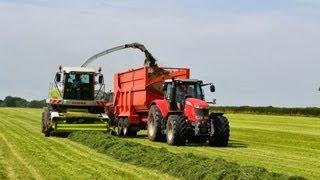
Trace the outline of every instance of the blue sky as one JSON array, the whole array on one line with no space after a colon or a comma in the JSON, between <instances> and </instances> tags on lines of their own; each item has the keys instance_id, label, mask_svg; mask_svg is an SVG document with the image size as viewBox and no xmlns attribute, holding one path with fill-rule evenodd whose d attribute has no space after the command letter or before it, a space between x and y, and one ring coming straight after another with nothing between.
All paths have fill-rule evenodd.
<instances>
[{"instance_id":1,"label":"blue sky","mask_svg":"<svg viewBox=\"0 0 320 180\"><path fill-rule=\"evenodd\" d=\"M125 43L136 42L144 43L158 59L161 65L170 66L191 67L192 77L215 83L217 92L213 94L207 93L208 100L215 97L220 105L262 105L285 106L320 106L320 94L317 90L320 85L319 73L320 61L320 2L313 0L280 0L256 1L252 0L222 1L171 1L167 0L154 2L145 0L141 1L126 0L122 1L90 0L68 1L15 0L0 0L0 53L1 57L0 76L0 99L8 95L22 96L28 99L37 99L46 98L49 83L52 79L59 64L66 66L74 66L81 65L84 59L101 50ZM105 74L108 86L112 86L112 74L117 71L121 71L142 65L143 55L134 50L126 50L103 58L92 66L96 67L102 66Z\"/></svg>"}]
</instances>

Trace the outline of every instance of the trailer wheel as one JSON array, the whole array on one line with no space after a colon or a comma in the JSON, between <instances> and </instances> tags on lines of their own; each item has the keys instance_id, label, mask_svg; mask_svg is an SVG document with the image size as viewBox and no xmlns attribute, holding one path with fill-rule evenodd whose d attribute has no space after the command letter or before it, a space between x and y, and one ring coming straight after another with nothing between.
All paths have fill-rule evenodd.
<instances>
[{"instance_id":1,"label":"trailer wheel","mask_svg":"<svg viewBox=\"0 0 320 180\"><path fill-rule=\"evenodd\" d=\"M163 118L163 117L159 109L156 105L152 105L149 112L148 117L147 127L148 131L148 136L151 141L163 141L165 138L161 131L161 122Z\"/></svg>"},{"instance_id":2,"label":"trailer wheel","mask_svg":"<svg viewBox=\"0 0 320 180\"><path fill-rule=\"evenodd\" d=\"M228 145L230 129L229 124L229 122L227 118L223 116L216 116L212 115L210 119L211 119L211 123L213 123L214 130L214 134L209 138L209 145L212 146L224 147Z\"/></svg>"},{"instance_id":3,"label":"trailer wheel","mask_svg":"<svg viewBox=\"0 0 320 180\"><path fill-rule=\"evenodd\" d=\"M123 132L123 118L119 118L118 120L117 131L117 135L119 136L123 136L124 135Z\"/></svg>"},{"instance_id":4,"label":"trailer wheel","mask_svg":"<svg viewBox=\"0 0 320 180\"><path fill-rule=\"evenodd\" d=\"M43 110L42 115L41 129L42 133L46 136L44 137L49 137L51 133L52 129L50 126L50 112L48 108L44 108L44 112Z\"/></svg>"},{"instance_id":5,"label":"trailer wheel","mask_svg":"<svg viewBox=\"0 0 320 180\"><path fill-rule=\"evenodd\" d=\"M133 127L130 125L128 118L124 118L123 121L123 134L124 136L135 137L137 134L137 130Z\"/></svg>"},{"instance_id":6,"label":"trailer wheel","mask_svg":"<svg viewBox=\"0 0 320 180\"><path fill-rule=\"evenodd\" d=\"M176 115L170 115L168 118L167 124L166 128L167 142L169 145L185 145L186 141L187 131L187 124L186 119L184 116Z\"/></svg>"}]
</instances>

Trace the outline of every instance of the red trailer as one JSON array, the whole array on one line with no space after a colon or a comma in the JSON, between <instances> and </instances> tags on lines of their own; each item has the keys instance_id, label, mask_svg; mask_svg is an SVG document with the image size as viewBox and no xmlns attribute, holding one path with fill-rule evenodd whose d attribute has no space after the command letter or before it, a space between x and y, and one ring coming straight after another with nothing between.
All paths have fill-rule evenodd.
<instances>
[{"instance_id":1,"label":"red trailer","mask_svg":"<svg viewBox=\"0 0 320 180\"><path fill-rule=\"evenodd\" d=\"M190 79L190 70L186 68L162 68L155 66L138 68L124 72L115 74L114 79L114 96L112 109L109 114L113 114L114 118L114 126L117 130L118 136L136 136L139 129L147 129L149 139L153 141L163 141L166 139L168 144L173 145L183 145L187 142L204 143L208 141L211 146L227 146L229 139L229 123L227 118L220 113L209 112L209 106L204 97L204 86L210 86L210 91L214 92L216 87L211 83L204 83L200 80L194 79Z\"/></svg>"},{"instance_id":2,"label":"red trailer","mask_svg":"<svg viewBox=\"0 0 320 180\"><path fill-rule=\"evenodd\" d=\"M118 126L117 130L119 135L130 136L135 136L140 129L145 129L147 124L148 118L148 114L150 106L153 101L157 99L163 99L163 89L162 87L165 80L174 78L183 79L189 79L190 75L190 70L186 68L171 68L159 67L153 66L155 67L144 67L130 70L125 72L117 73L114 76L114 96L113 100L114 110L114 115Z\"/></svg>"}]
</instances>

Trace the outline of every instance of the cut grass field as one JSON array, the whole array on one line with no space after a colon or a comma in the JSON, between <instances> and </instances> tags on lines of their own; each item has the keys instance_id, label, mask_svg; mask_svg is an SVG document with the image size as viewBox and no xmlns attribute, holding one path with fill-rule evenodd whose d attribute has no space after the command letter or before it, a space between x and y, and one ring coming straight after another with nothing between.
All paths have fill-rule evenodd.
<instances>
[{"instance_id":1,"label":"cut grass field","mask_svg":"<svg viewBox=\"0 0 320 180\"><path fill-rule=\"evenodd\" d=\"M207 146L191 145L184 147L177 147L169 146L164 143L159 143L151 142L145 138L146 131L141 135L139 139L130 139L128 140L155 147L166 147L169 151L177 153L187 152L208 157L218 157L244 165L252 165L264 167L271 171L291 175L298 175L312 179L320 179L320 118L284 116L257 115L241 114L228 114L231 130L231 140L227 148L214 148Z\"/></svg>"},{"instance_id":2,"label":"cut grass field","mask_svg":"<svg viewBox=\"0 0 320 180\"><path fill-rule=\"evenodd\" d=\"M24 109L0 108L0 179L6 178L11 179L100 179L144 179L148 178L157 179L175 179L167 174L160 174L156 171L120 162L112 158L99 153L87 147L74 142L66 138L59 138L55 137L45 138L39 131L41 109Z\"/></svg>"},{"instance_id":3,"label":"cut grass field","mask_svg":"<svg viewBox=\"0 0 320 180\"><path fill-rule=\"evenodd\" d=\"M55 137L45 138L40 133L40 109L24 109L0 108L0 179L7 177L11 179L37 179L76 178L85 179L94 178L143 179L147 178L164 179L173 179L174 177L149 168L143 167L121 162L116 158L99 153L94 150L65 138L59 138ZM150 142L147 138L144 132L140 133L138 138L127 138L126 141L131 141L145 145L155 147L161 147L166 149L173 153L178 153L187 152L213 159L220 157L229 161L236 162L242 165L260 166L265 168L270 171L290 175L299 175L311 179L320 179L320 118L253 115L229 114L228 117L230 121L231 131L231 140L228 148L213 148L206 145L196 145L192 144L184 147L177 147L169 146L165 143L160 143Z\"/></svg>"}]
</instances>

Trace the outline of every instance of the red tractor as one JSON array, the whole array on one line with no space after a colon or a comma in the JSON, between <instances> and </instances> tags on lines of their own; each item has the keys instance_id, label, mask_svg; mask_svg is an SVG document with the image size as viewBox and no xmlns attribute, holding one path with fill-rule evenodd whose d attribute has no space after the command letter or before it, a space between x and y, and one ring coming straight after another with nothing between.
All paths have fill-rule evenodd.
<instances>
[{"instance_id":1,"label":"red tractor","mask_svg":"<svg viewBox=\"0 0 320 180\"><path fill-rule=\"evenodd\" d=\"M171 145L183 145L187 142L204 143L208 141L210 146L227 146L229 138L229 123L227 118L223 116L223 113L209 113L209 105L204 99L203 86L210 86L210 91L215 92L215 86L210 83L205 85L201 80L185 79L172 79L170 80L166 80L163 85L164 99L154 100L151 104L148 116L147 126L149 139L153 141L163 141L166 139L167 143Z\"/></svg>"}]
</instances>

